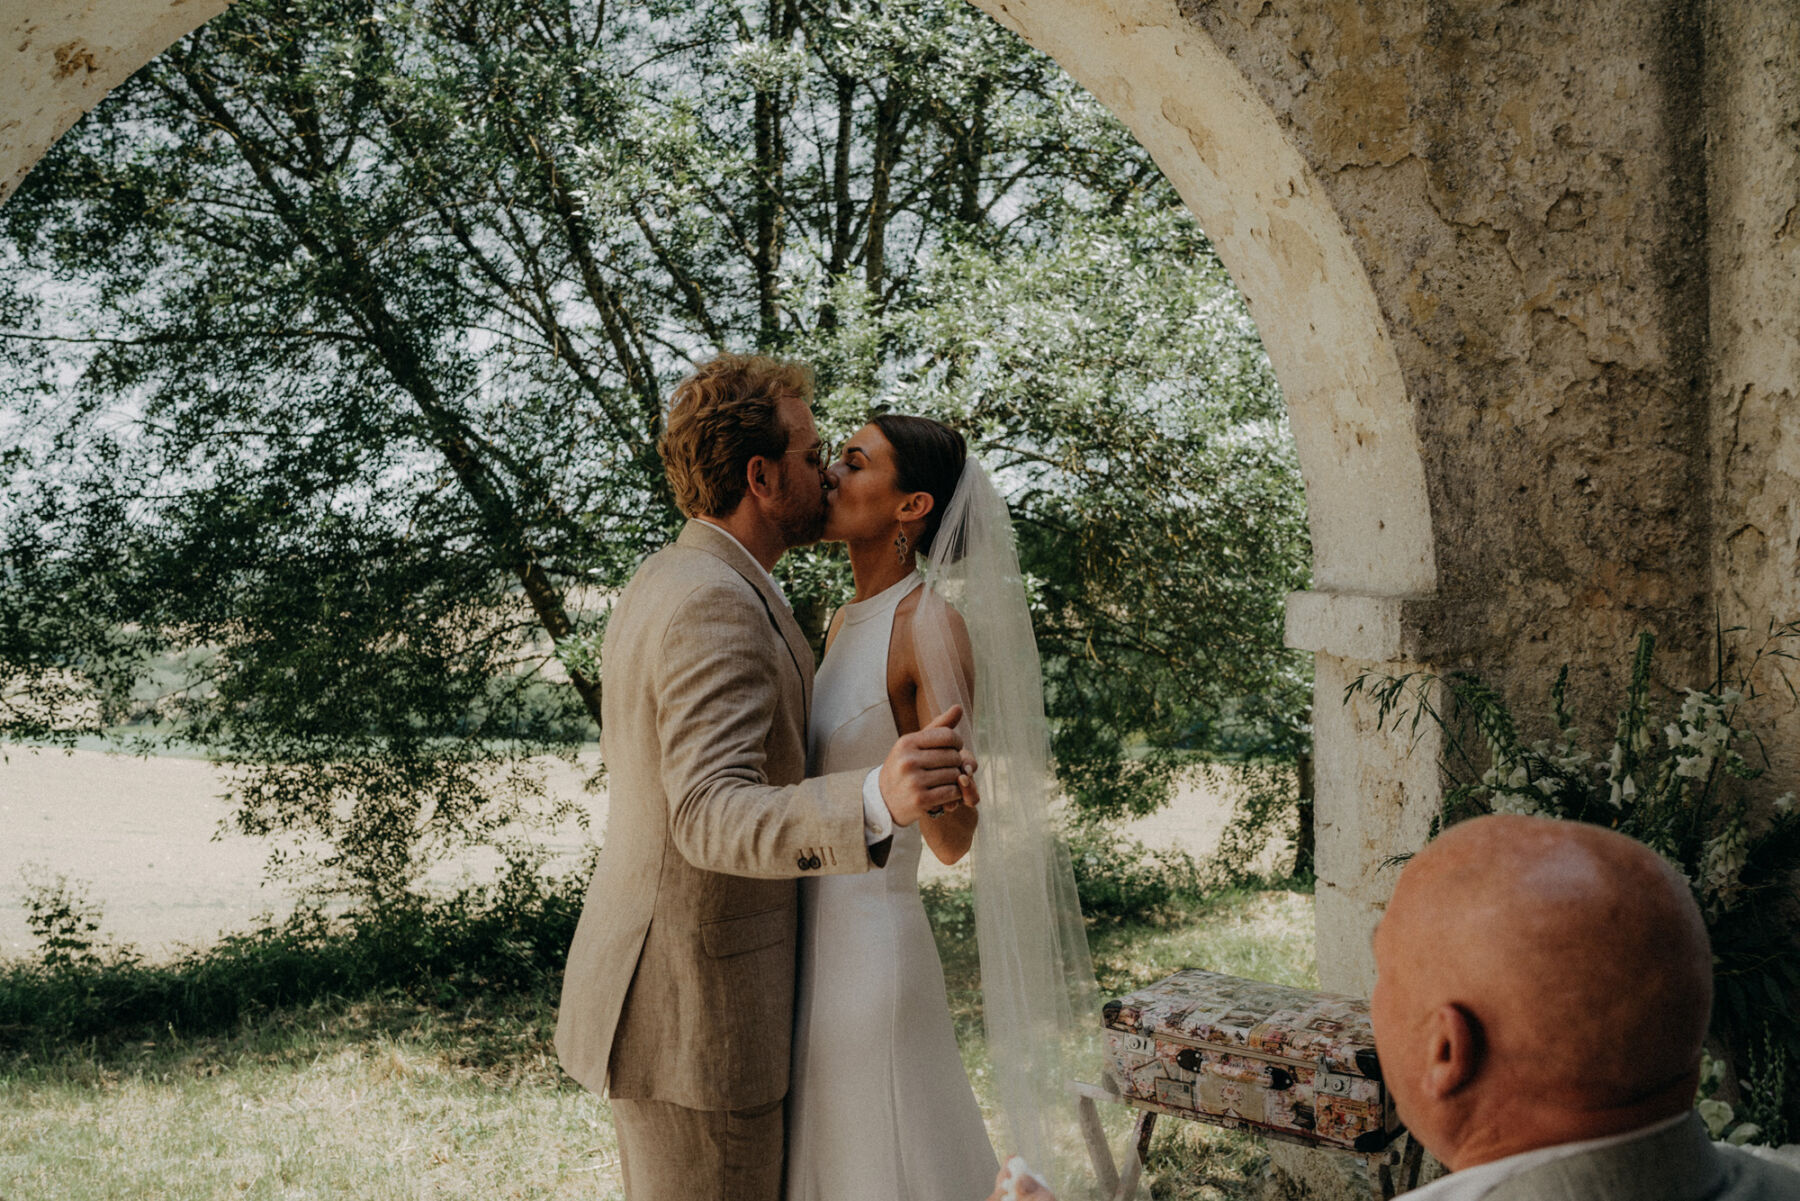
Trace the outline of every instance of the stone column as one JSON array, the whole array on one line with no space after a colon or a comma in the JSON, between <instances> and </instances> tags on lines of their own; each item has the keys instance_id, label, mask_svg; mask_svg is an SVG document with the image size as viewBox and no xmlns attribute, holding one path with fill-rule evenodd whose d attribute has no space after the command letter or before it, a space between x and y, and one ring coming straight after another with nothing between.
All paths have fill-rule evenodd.
<instances>
[{"instance_id":1,"label":"stone column","mask_svg":"<svg viewBox=\"0 0 1800 1201\"><path fill-rule=\"evenodd\" d=\"M1717 611L1723 625L1746 627L1737 641L1737 668L1761 640L1771 622L1800 621L1800 3L1772 4L1755 0L1714 0L1709 9L1706 64L1708 255L1712 365L1712 549ZM1772 762L1767 781L1771 795L1792 789L1800 779L1800 710L1772 669L1796 666L1769 662L1756 681L1768 694L1755 711ZM1787 646L1800 653L1800 639Z\"/></svg>"}]
</instances>

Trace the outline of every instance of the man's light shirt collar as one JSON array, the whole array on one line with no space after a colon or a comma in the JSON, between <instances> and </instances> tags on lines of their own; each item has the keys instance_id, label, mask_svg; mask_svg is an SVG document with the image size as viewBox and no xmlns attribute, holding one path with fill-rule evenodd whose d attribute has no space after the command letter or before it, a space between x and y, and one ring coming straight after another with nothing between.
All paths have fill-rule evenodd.
<instances>
[{"instance_id":1,"label":"man's light shirt collar","mask_svg":"<svg viewBox=\"0 0 1800 1201\"><path fill-rule=\"evenodd\" d=\"M773 589L784 605L791 609L791 603L786 596L785 591L768 570L764 568L754 554L723 525L713 521L706 522L744 550L745 554Z\"/></svg>"}]
</instances>

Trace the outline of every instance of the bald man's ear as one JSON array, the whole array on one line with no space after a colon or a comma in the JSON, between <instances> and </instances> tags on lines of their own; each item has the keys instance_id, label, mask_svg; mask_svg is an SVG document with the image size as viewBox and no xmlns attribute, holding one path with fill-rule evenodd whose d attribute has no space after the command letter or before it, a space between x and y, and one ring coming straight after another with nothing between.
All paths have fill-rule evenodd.
<instances>
[{"instance_id":1,"label":"bald man's ear","mask_svg":"<svg viewBox=\"0 0 1800 1201\"><path fill-rule=\"evenodd\" d=\"M1421 1086L1428 1095L1437 1100L1445 1100L1459 1093L1479 1074L1484 1056L1484 1037L1479 1020L1460 1004L1448 1003L1432 1011L1426 1022L1426 1035L1430 1043Z\"/></svg>"}]
</instances>

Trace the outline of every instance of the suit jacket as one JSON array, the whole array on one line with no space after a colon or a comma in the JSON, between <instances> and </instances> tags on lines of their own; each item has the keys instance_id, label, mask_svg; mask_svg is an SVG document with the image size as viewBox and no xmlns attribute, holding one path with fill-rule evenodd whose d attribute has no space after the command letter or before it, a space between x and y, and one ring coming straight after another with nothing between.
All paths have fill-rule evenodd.
<instances>
[{"instance_id":1,"label":"suit jacket","mask_svg":"<svg viewBox=\"0 0 1800 1201\"><path fill-rule=\"evenodd\" d=\"M569 953L555 1040L561 1065L585 1087L621 1098L664 1101L696 1109L736 1109L772 1103L787 1091L795 980L796 880L799 875L867 871L862 785L866 771L805 779L807 722L814 667L812 652L790 612L747 551L715 526L691 520L675 542L642 563L612 610L602 652L602 748L611 807L604 844Z\"/></svg>"},{"instance_id":2,"label":"suit jacket","mask_svg":"<svg viewBox=\"0 0 1800 1201\"><path fill-rule=\"evenodd\" d=\"M1685 1121L1655 1134L1545 1163L1507 1178L1483 1195L1483 1201L1800 1201L1800 1173L1737 1148L1713 1144L1699 1115L1691 1113Z\"/></svg>"}]
</instances>

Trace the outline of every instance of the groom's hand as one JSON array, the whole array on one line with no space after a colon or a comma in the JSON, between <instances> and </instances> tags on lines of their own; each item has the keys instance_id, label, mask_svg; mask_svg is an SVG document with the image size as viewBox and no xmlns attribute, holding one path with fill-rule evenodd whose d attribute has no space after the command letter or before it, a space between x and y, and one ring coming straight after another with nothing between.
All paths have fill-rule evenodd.
<instances>
[{"instance_id":1,"label":"groom's hand","mask_svg":"<svg viewBox=\"0 0 1800 1201\"><path fill-rule=\"evenodd\" d=\"M963 749L962 738L953 727L962 719L962 706L954 704L919 731L898 738L882 765L879 778L879 789L896 826L913 826L926 812L976 798L972 780L974 761Z\"/></svg>"}]
</instances>

